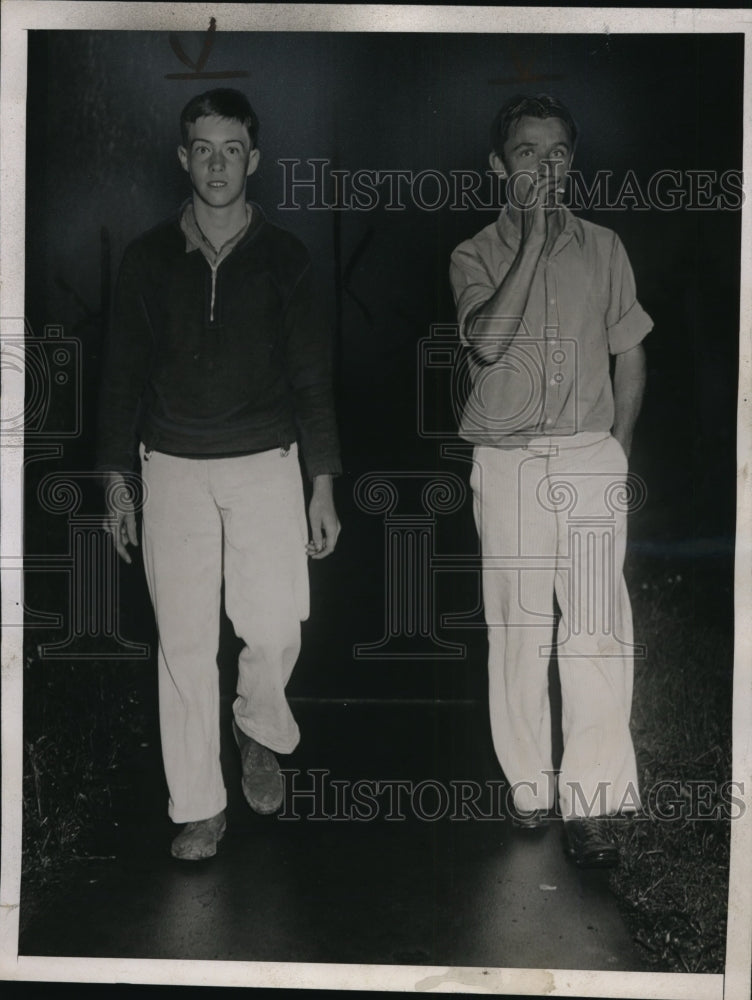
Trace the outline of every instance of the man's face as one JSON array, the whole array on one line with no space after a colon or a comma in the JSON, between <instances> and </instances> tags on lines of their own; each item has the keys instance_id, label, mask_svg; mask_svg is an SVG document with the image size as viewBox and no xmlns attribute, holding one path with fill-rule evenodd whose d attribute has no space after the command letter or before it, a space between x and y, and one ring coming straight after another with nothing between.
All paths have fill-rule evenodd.
<instances>
[{"instance_id":1,"label":"man's face","mask_svg":"<svg viewBox=\"0 0 752 1000\"><path fill-rule=\"evenodd\" d=\"M568 129L560 118L538 118L524 115L512 127L504 145L503 158L491 153L491 165L496 171L510 179L521 172L532 173L539 184L549 186L552 194L564 188L565 176L571 164L573 151ZM521 178L514 182L516 198L523 203L530 185Z\"/></svg>"},{"instance_id":2,"label":"man's face","mask_svg":"<svg viewBox=\"0 0 752 1000\"><path fill-rule=\"evenodd\" d=\"M195 195L207 205L214 208L226 207L245 199L245 182L247 177L255 171L259 158L259 151L251 148L251 143L247 128L238 121L214 116L204 116L188 126L188 147L179 147L178 154L182 166L189 174Z\"/></svg>"}]
</instances>

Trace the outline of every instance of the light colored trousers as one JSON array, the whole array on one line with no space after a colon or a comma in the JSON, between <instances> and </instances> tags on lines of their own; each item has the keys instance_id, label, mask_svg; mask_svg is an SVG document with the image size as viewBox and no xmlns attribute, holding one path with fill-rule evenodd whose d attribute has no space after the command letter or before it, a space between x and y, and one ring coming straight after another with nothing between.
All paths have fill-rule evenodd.
<instances>
[{"instance_id":1,"label":"light colored trousers","mask_svg":"<svg viewBox=\"0 0 752 1000\"><path fill-rule=\"evenodd\" d=\"M496 753L519 809L553 808L555 787L551 754L551 717L548 690L548 666L553 644L553 593L561 610L556 645L562 696L563 757L559 777L559 804L564 818L639 809L635 756L629 728L633 679L633 638L631 608L622 573L626 543L626 458L620 444L608 433L583 432L569 437L533 438L527 448L476 447L471 482L483 560L483 593L489 645L489 698L492 735Z\"/></svg>"},{"instance_id":2,"label":"light colored trousers","mask_svg":"<svg viewBox=\"0 0 752 1000\"><path fill-rule=\"evenodd\" d=\"M244 646L239 656L237 694L232 708L238 728L274 751L287 754L296 747L300 734L285 697L285 688L300 651L300 622L308 616L307 526L296 445L287 452L277 449L238 458L189 459L141 449L142 477L147 491L143 517L143 552L147 580L159 633L158 671L160 725L164 765L169 792L169 815L177 824L211 817L226 807L226 794L220 765L218 653L221 587L224 576L226 612Z\"/></svg>"}]
</instances>

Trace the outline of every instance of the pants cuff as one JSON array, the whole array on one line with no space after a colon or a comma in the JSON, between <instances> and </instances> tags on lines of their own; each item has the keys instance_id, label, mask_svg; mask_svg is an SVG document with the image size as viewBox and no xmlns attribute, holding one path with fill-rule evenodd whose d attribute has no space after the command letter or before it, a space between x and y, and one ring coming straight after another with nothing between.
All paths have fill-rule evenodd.
<instances>
[{"instance_id":1,"label":"pants cuff","mask_svg":"<svg viewBox=\"0 0 752 1000\"><path fill-rule=\"evenodd\" d=\"M209 819L226 809L227 803L226 791L223 789L221 796L207 805L200 803L196 805L189 805L179 808L175 807L171 799L168 806L168 815L174 823L181 824Z\"/></svg>"}]
</instances>

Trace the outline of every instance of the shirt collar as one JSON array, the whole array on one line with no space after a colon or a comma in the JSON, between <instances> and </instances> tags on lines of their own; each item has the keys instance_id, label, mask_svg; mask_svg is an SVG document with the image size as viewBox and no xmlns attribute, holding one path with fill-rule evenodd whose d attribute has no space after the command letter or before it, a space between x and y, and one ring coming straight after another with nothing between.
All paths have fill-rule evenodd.
<instances>
[{"instance_id":1,"label":"shirt collar","mask_svg":"<svg viewBox=\"0 0 752 1000\"><path fill-rule=\"evenodd\" d=\"M227 255L245 235L250 225L253 213L253 209L250 202L245 203L246 217L245 225L217 251L204 235L196 219L193 203L190 199L184 204L180 214L180 226L186 240L186 254L199 249L212 262Z\"/></svg>"},{"instance_id":2,"label":"shirt collar","mask_svg":"<svg viewBox=\"0 0 752 1000\"><path fill-rule=\"evenodd\" d=\"M497 233L501 240L508 248L516 251L520 241L520 235L518 230L511 218L506 204L497 219L496 227ZM577 240L580 247L584 245L584 228L581 221L566 207L562 207L558 210L564 214L564 225L560 237L569 234L573 234Z\"/></svg>"}]
</instances>

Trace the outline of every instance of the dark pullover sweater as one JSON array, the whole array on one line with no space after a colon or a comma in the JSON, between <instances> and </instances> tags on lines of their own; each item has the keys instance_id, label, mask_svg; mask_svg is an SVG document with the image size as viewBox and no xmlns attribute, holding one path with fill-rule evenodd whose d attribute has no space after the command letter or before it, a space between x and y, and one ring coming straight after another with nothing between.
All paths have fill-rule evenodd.
<instances>
[{"instance_id":1,"label":"dark pullover sweater","mask_svg":"<svg viewBox=\"0 0 752 1000\"><path fill-rule=\"evenodd\" d=\"M331 344L329 332L313 300L313 280L308 252L294 236L268 222L254 203L249 229L214 270L200 249L190 247L177 216L141 236L126 248L118 278L100 396L98 469L128 471L134 467L139 439L147 448L196 459L240 455L289 445L298 439L309 477L341 472L331 381Z\"/></svg>"}]
</instances>

